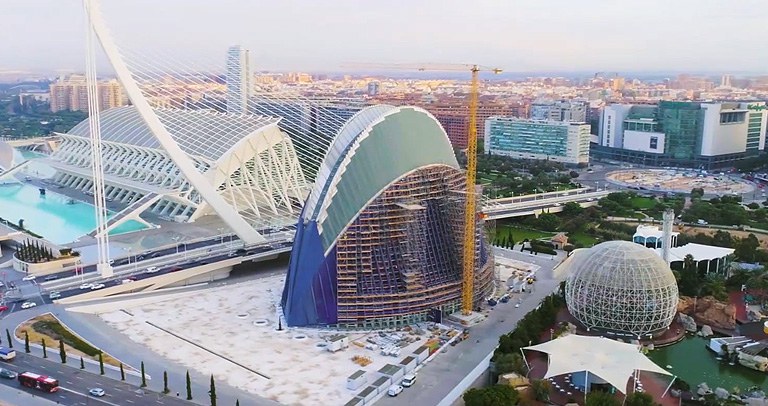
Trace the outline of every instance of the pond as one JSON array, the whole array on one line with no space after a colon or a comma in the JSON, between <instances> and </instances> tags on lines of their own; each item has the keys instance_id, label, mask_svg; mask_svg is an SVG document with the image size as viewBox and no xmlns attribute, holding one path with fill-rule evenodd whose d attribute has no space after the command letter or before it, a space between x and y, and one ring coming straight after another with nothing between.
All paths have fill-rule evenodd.
<instances>
[{"instance_id":1,"label":"pond","mask_svg":"<svg viewBox=\"0 0 768 406\"><path fill-rule=\"evenodd\" d=\"M752 386L765 386L768 374L745 367L738 364L732 365L716 359L715 354L706 348L709 340L701 337L694 337L688 337L676 344L651 351L648 356L657 364L679 378L689 383L693 387L703 382L707 383L710 388L722 387L731 392L736 386L743 390ZM673 369L667 368L669 364Z\"/></svg>"}]
</instances>

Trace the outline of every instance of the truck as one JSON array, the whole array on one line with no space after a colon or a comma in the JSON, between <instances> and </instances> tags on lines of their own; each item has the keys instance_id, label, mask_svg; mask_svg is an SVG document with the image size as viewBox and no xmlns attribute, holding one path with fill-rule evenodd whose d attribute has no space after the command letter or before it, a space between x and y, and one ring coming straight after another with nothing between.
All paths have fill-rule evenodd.
<instances>
[{"instance_id":1,"label":"truck","mask_svg":"<svg viewBox=\"0 0 768 406\"><path fill-rule=\"evenodd\" d=\"M15 350L4 347L0 347L0 360L2 360L8 362L12 361L16 356L16 354Z\"/></svg>"}]
</instances>

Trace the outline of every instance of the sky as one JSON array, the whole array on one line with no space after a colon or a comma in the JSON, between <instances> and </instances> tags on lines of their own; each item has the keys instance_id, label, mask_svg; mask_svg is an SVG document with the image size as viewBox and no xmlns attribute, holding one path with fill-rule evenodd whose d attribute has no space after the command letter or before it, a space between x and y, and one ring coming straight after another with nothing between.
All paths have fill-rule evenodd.
<instances>
[{"instance_id":1,"label":"sky","mask_svg":"<svg viewBox=\"0 0 768 406\"><path fill-rule=\"evenodd\" d=\"M227 46L238 44L250 49L253 69L275 71L344 71L358 63L471 63L501 67L510 72L564 71L645 72L768 72L768 7L760 0L367 0L101 0L104 17L118 46L147 61L163 58L204 63L223 63ZM82 0L0 0L0 71L21 70L36 72L79 71L84 70L85 22Z\"/></svg>"}]
</instances>

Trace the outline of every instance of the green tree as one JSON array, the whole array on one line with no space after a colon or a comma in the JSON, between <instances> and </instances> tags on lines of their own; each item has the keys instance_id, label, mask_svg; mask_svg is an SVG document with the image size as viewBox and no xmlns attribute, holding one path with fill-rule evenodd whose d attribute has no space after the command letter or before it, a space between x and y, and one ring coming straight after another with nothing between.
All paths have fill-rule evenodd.
<instances>
[{"instance_id":1,"label":"green tree","mask_svg":"<svg viewBox=\"0 0 768 406\"><path fill-rule=\"evenodd\" d=\"M625 402L625 406L654 406L658 404L654 402L654 400L652 396L644 392L633 392L626 396Z\"/></svg>"},{"instance_id":2,"label":"green tree","mask_svg":"<svg viewBox=\"0 0 768 406\"><path fill-rule=\"evenodd\" d=\"M215 383L213 375L211 375L210 378L210 391L209 389L210 400L211 406L216 406L216 396Z\"/></svg>"},{"instance_id":3,"label":"green tree","mask_svg":"<svg viewBox=\"0 0 768 406\"><path fill-rule=\"evenodd\" d=\"M85 366L84 361L81 355L80 360L80 369L83 370L85 369Z\"/></svg>"},{"instance_id":4,"label":"green tree","mask_svg":"<svg viewBox=\"0 0 768 406\"><path fill-rule=\"evenodd\" d=\"M704 195L704 189L702 188L693 188L690 193L691 200L692 199L701 199Z\"/></svg>"},{"instance_id":5,"label":"green tree","mask_svg":"<svg viewBox=\"0 0 768 406\"><path fill-rule=\"evenodd\" d=\"M239 399L236 400L236 405L234 406L240 406L239 401Z\"/></svg>"},{"instance_id":6,"label":"green tree","mask_svg":"<svg viewBox=\"0 0 768 406\"><path fill-rule=\"evenodd\" d=\"M9 348L13 348L13 341L12 341L10 333L8 329L6 328L5 330L8 343L9 347Z\"/></svg>"},{"instance_id":7,"label":"green tree","mask_svg":"<svg viewBox=\"0 0 768 406\"><path fill-rule=\"evenodd\" d=\"M560 225L560 221L559 217L554 214L545 213L538 216L537 225L541 230L548 231L554 231L558 229Z\"/></svg>"},{"instance_id":8,"label":"green tree","mask_svg":"<svg viewBox=\"0 0 768 406\"><path fill-rule=\"evenodd\" d=\"M122 363L120 363L120 367L121 381L125 381L125 374L124 367Z\"/></svg>"},{"instance_id":9,"label":"green tree","mask_svg":"<svg viewBox=\"0 0 768 406\"><path fill-rule=\"evenodd\" d=\"M192 400L193 398L192 396L191 381L189 373L189 372L187 369L186 376L186 389L187 395L186 399L188 400Z\"/></svg>"},{"instance_id":10,"label":"green tree","mask_svg":"<svg viewBox=\"0 0 768 406\"><path fill-rule=\"evenodd\" d=\"M549 400L550 386L549 381L543 379L531 380L531 387L534 397L538 401L545 402Z\"/></svg>"},{"instance_id":11,"label":"green tree","mask_svg":"<svg viewBox=\"0 0 768 406\"><path fill-rule=\"evenodd\" d=\"M59 342L59 351L60 357L62 364L66 364L67 357L66 354L64 343L63 339L60 339Z\"/></svg>"},{"instance_id":12,"label":"green tree","mask_svg":"<svg viewBox=\"0 0 768 406\"><path fill-rule=\"evenodd\" d=\"M101 375L105 375L104 365L103 360L103 355L100 351L98 354L99 365L100 369L100 373Z\"/></svg>"},{"instance_id":13,"label":"green tree","mask_svg":"<svg viewBox=\"0 0 768 406\"><path fill-rule=\"evenodd\" d=\"M45 338L42 338L41 341L42 346L43 358L47 358L47 350Z\"/></svg>"},{"instance_id":14,"label":"green tree","mask_svg":"<svg viewBox=\"0 0 768 406\"><path fill-rule=\"evenodd\" d=\"M742 261L750 262L754 262L757 249L760 246L759 241L754 234L749 234L749 236L745 238L740 239L735 245L734 249L735 249L734 253L737 258Z\"/></svg>"},{"instance_id":15,"label":"green tree","mask_svg":"<svg viewBox=\"0 0 768 406\"><path fill-rule=\"evenodd\" d=\"M163 393L166 394L170 392L169 388L168 387L168 378L167 371L164 371L163 374L163 378L164 386Z\"/></svg>"},{"instance_id":16,"label":"green tree","mask_svg":"<svg viewBox=\"0 0 768 406\"><path fill-rule=\"evenodd\" d=\"M597 390L589 392L587 396L585 406L620 406L621 404L615 396L609 393L602 391Z\"/></svg>"},{"instance_id":17,"label":"green tree","mask_svg":"<svg viewBox=\"0 0 768 406\"><path fill-rule=\"evenodd\" d=\"M462 397L464 401L465 406L506 406L518 404L519 399L519 394L513 387L506 385L493 385L493 386L481 388L473 388L466 391Z\"/></svg>"},{"instance_id":18,"label":"green tree","mask_svg":"<svg viewBox=\"0 0 768 406\"><path fill-rule=\"evenodd\" d=\"M141 383L140 387L147 387L145 369L144 363L145 362L141 361Z\"/></svg>"},{"instance_id":19,"label":"green tree","mask_svg":"<svg viewBox=\"0 0 768 406\"><path fill-rule=\"evenodd\" d=\"M24 332L25 336L25 351L26 353L30 353L29 341L29 337L27 331Z\"/></svg>"},{"instance_id":20,"label":"green tree","mask_svg":"<svg viewBox=\"0 0 768 406\"><path fill-rule=\"evenodd\" d=\"M496 357L494 363L497 374L503 374L513 372L523 375L526 375L526 366L521 354L515 352L511 353L506 353Z\"/></svg>"}]
</instances>

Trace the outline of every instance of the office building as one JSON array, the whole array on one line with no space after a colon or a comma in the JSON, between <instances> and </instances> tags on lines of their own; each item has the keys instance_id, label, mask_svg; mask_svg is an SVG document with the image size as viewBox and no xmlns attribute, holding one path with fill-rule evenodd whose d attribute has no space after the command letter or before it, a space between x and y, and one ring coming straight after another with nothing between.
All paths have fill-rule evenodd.
<instances>
[{"instance_id":1,"label":"office building","mask_svg":"<svg viewBox=\"0 0 768 406\"><path fill-rule=\"evenodd\" d=\"M248 100L251 90L251 80L249 56L249 51L238 45L229 48L227 53L226 66L226 90L227 112L234 114L242 114L246 113Z\"/></svg>"},{"instance_id":2,"label":"office building","mask_svg":"<svg viewBox=\"0 0 768 406\"><path fill-rule=\"evenodd\" d=\"M373 81L374 82L369 82L367 86L367 92L368 96L375 96L379 94L379 90L380 84L379 82Z\"/></svg>"},{"instance_id":3,"label":"office building","mask_svg":"<svg viewBox=\"0 0 768 406\"><path fill-rule=\"evenodd\" d=\"M558 121L569 122L587 122L587 117L588 103L581 101L573 101L561 100L557 101L551 100L541 100L531 104L530 114L530 118L536 120Z\"/></svg>"},{"instance_id":4,"label":"office building","mask_svg":"<svg viewBox=\"0 0 768 406\"><path fill-rule=\"evenodd\" d=\"M502 155L524 159L549 160L572 164L589 163L590 126L585 123L564 122L521 119L509 117L492 117L485 121L485 129L484 150L486 154Z\"/></svg>"},{"instance_id":5,"label":"office building","mask_svg":"<svg viewBox=\"0 0 768 406\"><path fill-rule=\"evenodd\" d=\"M282 307L288 326L329 325L347 328L389 328L427 321L430 315L454 313L461 308L463 264L463 241L466 176L458 164L449 141L437 120L422 108L378 105L365 108L348 122L336 138L324 160L314 186L300 216L282 298ZM474 304L479 305L493 290L493 260L484 233L483 220L477 215L474 285Z\"/></svg>"},{"instance_id":6,"label":"office building","mask_svg":"<svg viewBox=\"0 0 768 406\"><path fill-rule=\"evenodd\" d=\"M597 157L658 166L684 166L700 168L711 168L728 166L740 159L757 154L765 148L766 132L768 128L768 108L765 102L675 102L663 101L656 105L638 105L614 104L605 107L600 125L599 145L592 149Z\"/></svg>"},{"instance_id":7,"label":"office building","mask_svg":"<svg viewBox=\"0 0 768 406\"><path fill-rule=\"evenodd\" d=\"M65 111L88 111L88 103L87 82L85 76L81 75L72 75L66 78L62 77L57 82L50 84L50 108L52 112ZM100 111L124 105L125 101L122 94L122 88L117 80L109 80L107 81L100 81L97 86L98 92L98 102Z\"/></svg>"}]
</instances>

